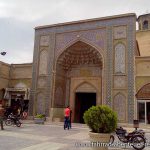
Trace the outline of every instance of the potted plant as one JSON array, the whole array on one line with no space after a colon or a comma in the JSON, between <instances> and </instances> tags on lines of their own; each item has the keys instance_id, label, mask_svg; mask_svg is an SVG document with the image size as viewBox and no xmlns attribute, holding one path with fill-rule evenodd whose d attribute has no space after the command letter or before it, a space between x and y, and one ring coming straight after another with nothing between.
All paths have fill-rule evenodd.
<instances>
[{"instance_id":1,"label":"potted plant","mask_svg":"<svg viewBox=\"0 0 150 150\"><path fill-rule=\"evenodd\" d=\"M109 107L105 105L99 105L97 106L93 106L87 110L84 114L83 118L85 123L88 125L91 130L89 133L90 139L93 145L92 144L93 149L97 149L106 150L108 149L107 144L109 143L110 135L111 132L114 132L117 126L117 116L116 112L115 112Z\"/></svg>"},{"instance_id":2,"label":"potted plant","mask_svg":"<svg viewBox=\"0 0 150 150\"><path fill-rule=\"evenodd\" d=\"M37 114L34 118L34 122L37 124L44 124L44 121L46 121L46 116L43 114Z\"/></svg>"}]
</instances>

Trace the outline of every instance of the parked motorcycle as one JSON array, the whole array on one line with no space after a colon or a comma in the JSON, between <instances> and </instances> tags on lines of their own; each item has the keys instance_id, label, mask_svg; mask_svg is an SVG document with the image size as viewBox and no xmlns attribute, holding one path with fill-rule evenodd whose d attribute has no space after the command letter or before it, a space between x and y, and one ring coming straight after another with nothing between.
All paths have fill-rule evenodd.
<instances>
[{"instance_id":1,"label":"parked motorcycle","mask_svg":"<svg viewBox=\"0 0 150 150\"><path fill-rule=\"evenodd\" d=\"M146 139L145 134L146 133L142 130L139 130L135 129L135 130L129 133L127 133L127 131L121 127L118 128L117 127L115 132L119 140L124 143L128 143L132 145L133 148L137 150L141 150L145 148ZM112 144L113 143L115 139L114 135L111 135L110 138L110 144Z\"/></svg>"},{"instance_id":2,"label":"parked motorcycle","mask_svg":"<svg viewBox=\"0 0 150 150\"><path fill-rule=\"evenodd\" d=\"M22 123L20 121L20 117L16 116L11 113L5 121L5 124L8 126L13 125L17 125L15 126L20 127Z\"/></svg>"}]
</instances>

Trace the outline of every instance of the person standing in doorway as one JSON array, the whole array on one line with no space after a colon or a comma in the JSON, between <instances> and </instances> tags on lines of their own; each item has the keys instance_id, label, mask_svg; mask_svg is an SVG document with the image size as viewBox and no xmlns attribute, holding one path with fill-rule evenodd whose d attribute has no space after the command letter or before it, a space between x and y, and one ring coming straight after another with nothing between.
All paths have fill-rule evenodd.
<instances>
[{"instance_id":1,"label":"person standing in doorway","mask_svg":"<svg viewBox=\"0 0 150 150\"><path fill-rule=\"evenodd\" d=\"M4 111L4 107L3 109L2 104L0 104L0 118L1 130L4 130L3 123Z\"/></svg>"},{"instance_id":2,"label":"person standing in doorway","mask_svg":"<svg viewBox=\"0 0 150 150\"><path fill-rule=\"evenodd\" d=\"M69 121L70 115L70 110L69 106L67 106L64 111L64 131L67 127L69 131L70 125Z\"/></svg>"}]
</instances>

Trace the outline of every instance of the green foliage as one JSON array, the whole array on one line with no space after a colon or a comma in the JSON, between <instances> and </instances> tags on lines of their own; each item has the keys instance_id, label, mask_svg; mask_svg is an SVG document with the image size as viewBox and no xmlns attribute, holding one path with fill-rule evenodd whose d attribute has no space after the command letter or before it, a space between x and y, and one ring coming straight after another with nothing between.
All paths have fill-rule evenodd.
<instances>
[{"instance_id":1,"label":"green foliage","mask_svg":"<svg viewBox=\"0 0 150 150\"><path fill-rule=\"evenodd\" d=\"M99 133L110 133L114 131L116 129L117 125L117 116L116 112L115 112L109 107L105 105L99 105L97 106L93 106L87 110L84 114L83 118L85 123L89 126L92 131L92 132Z\"/></svg>"},{"instance_id":2,"label":"green foliage","mask_svg":"<svg viewBox=\"0 0 150 150\"><path fill-rule=\"evenodd\" d=\"M38 114L34 117L37 118L45 118L45 115L43 114Z\"/></svg>"}]
</instances>

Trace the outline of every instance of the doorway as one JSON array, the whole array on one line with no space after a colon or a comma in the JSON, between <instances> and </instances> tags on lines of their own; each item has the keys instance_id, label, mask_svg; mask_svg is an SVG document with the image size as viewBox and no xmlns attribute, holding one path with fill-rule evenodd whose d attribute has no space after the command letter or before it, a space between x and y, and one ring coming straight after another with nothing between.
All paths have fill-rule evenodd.
<instances>
[{"instance_id":1,"label":"doorway","mask_svg":"<svg viewBox=\"0 0 150 150\"><path fill-rule=\"evenodd\" d=\"M94 105L95 107L96 103L96 93L86 93L78 92L76 93L75 94L75 117L74 121L77 123L84 123L83 116L84 112L90 108L90 107Z\"/></svg>"},{"instance_id":2,"label":"doorway","mask_svg":"<svg viewBox=\"0 0 150 150\"><path fill-rule=\"evenodd\" d=\"M150 124L150 101L148 100L138 100L138 105L137 103L138 109L137 107L138 113L138 118L140 123Z\"/></svg>"}]
</instances>

